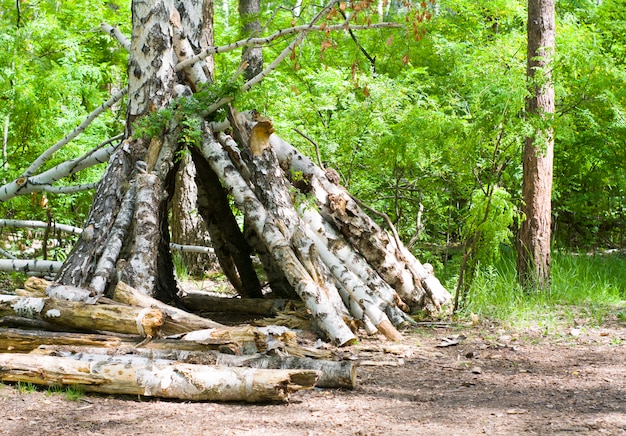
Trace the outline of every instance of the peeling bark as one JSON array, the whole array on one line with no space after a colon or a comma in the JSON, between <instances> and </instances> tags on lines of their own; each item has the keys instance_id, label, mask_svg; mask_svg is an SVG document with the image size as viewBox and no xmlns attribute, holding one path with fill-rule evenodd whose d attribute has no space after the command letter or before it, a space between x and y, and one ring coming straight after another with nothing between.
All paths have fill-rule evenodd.
<instances>
[{"instance_id":1,"label":"peeling bark","mask_svg":"<svg viewBox=\"0 0 626 436\"><path fill-rule=\"evenodd\" d=\"M288 279L311 312L320 329L326 333L331 340L341 345L350 343L356 339L354 335L346 325L336 308L330 301L325 293L302 265L290 246L289 242L280 230L275 218L271 217L247 185L228 157L210 133L206 132L203 136L203 145L202 152L214 171L220 175L220 179L226 184L239 208L250 218L250 222L258 236L262 239L277 262L283 265L283 269Z\"/></svg>"}]
</instances>

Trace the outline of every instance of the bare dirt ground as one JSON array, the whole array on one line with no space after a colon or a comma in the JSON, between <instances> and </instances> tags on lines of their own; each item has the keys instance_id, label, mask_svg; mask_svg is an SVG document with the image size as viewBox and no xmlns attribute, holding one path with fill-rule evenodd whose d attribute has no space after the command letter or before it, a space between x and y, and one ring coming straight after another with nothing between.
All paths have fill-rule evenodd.
<instances>
[{"instance_id":1,"label":"bare dirt ground","mask_svg":"<svg viewBox=\"0 0 626 436\"><path fill-rule=\"evenodd\" d=\"M601 328L566 329L548 334L541 331L511 331L488 325L469 327L422 327L404 332L405 340L399 344L392 344L380 338L363 340L360 344L342 352L363 363L358 370L358 387L352 391L314 389L293 394L289 403L265 405L184 402L132 397L85 395L77 401L68 400L63 394L40 391L28 392L13 385L0 385L0 434L5 435L289 435L452 435L496 434L501 435L530 434L552 435L591 434L626 435L626 324L616 320ZM458 337L459 333L467 337L459 344L447 347L437 347L444 338Z\"/></svg>"}]
</instances>

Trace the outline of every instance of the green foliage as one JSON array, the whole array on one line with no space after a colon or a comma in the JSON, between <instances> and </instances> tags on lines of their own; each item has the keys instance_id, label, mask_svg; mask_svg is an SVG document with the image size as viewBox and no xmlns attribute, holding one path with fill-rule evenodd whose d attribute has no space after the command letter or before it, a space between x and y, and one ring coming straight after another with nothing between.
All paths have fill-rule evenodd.
<instances>
[{"instance_id":1,"label":"green foliage","mask_svg":"<svg viewBox=\"0 0 626 436\"><path fill-rule=\"evenodd\" d=\"M489 265L499 258L501 244L508 244L513 235L510 229L517 215L517 210L511 201L511 196L504 188L496 187L488 197L482 190L478 190L473 193L470 207L465 219L461 234L465 240L475 240L472 251L472 262Z\"/></svg>"},{"instance_id":2,"label":"green foliage","mask_svg":"<svg viewBox=\"0 0 626 436\"><path fill-rule=\"evenodd\" d=\"M230 98L235 99L239 92L241 85L236 82L228 80L223 82L217 81L203 86L191 97L180 97L174 100L169 107L163 108L157 111L149 113L135 121L135 137L153 138L161 136L174 120L180 129L179 140L189 146L200 145L202 130L200 129L201 121L200 115L209 107L222 98ZM220 115L222 111L217 111L209 116L213 119Z\"/></svg>"},{"instance_id":3,"label":"green foliage","mask_svg":"<svg viewBox=\"0 0 626 436\"><path fill-rule=\"evenodd\" d=\"M37 385L34 384L29 382L26 383L22 382L18 382L18 384L17 384L19 392L24 393L32 393L37 391Z\"/></svg>"},{"instance_id":4,"label":"green foliage","mask_svg":"<svg viewBox=\"0 0 626 436\"><path fill-rule=\"evenodd\" d=\"M124 85L126 55L123 50L112 45L109 37L99 31L100 21L127 22L129 14L119 1L99 2L88 0L61 3L47 0L37 2L0 0L0 123L7 126L7 161L0 155L0 164L4 165L0 175L0 185L18 177L36 157L75 127L92 111L108 98L110 89L118 89ZM46 164L48 168L81 154L121 131L124 109L122 105L100 117L77 139L56 153ZM79 224L86 217L91 201L90 192L70 195L47 195L55 221ZM46 211L24 196L0 205L0 215L11 218L45 219ZM83 171L72 178L72 184L98 181L103 169L101 166ZM122 25L122 30L128 32L128 26ZM69 183L61 180L58 185Z\"/></svg>"}]
</instances>

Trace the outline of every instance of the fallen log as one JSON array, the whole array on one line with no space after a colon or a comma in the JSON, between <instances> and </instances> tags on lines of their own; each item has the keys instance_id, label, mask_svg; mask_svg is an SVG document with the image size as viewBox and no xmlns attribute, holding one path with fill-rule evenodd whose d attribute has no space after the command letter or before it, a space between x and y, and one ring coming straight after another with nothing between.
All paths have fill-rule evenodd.
<instances>
[{"instance_id":1,"label":"fallen log","mask_svg":"<svg viewBox=\"0 0 626 436\"><path fill-rule=\"evenodd\" d=\"M135 358L132 364L118 363L114 359L107 356L87 362L61 357L7 353L0 355L0 379L4 382L23 382L49 386L70 385L79 386L86 391L110 394L138 395L199 401L229 401L266 402L287 401L289 393L313 387L319 376L319 371L311 370L274 370L247 368L214 367L174 362L169 360L156 361L145 358Z\"/></svg>"},{"instance_id":2,"label":"fallen log","mask_svg":"<svg viewBox=\"0 0 626 436\"><path fill-rule=\"evenodd\" d=\"M123 337L110 335L43 331L37 331L9 328L2 328L0 332L0 353L9 352L27 353L41 346L83 346L127 350L137 349L154 350L166 350L197 351L202 352L210 350L221 350L241 355L242 351L233 341L226 338L206 340L200 342L188 340L182 341L175 339L156 339L137 348L137 344L142 340L140 336L129 336Z\"/></svg>"},{"instance_id":3,"label":"fallen log","mask_svg":"<svg viewBox=\"0 0 626 436\"><path fill-rule=\"evenodd\" d=\"M179 294L182 304L190 310L197 311L216 312L241 313L265 316L277 315L278 311L284 310L289 301L285 299L272 299L216 297L200 292L184 291Z\"/></svg>"},{"instance_id":4,"label":"fallen log","mask_svg":"<svg viewBox=\"0 0 626 436\"><path fill-rule=\"evenodd\" d=\"M168 315L168 319L166 320L164 329L170 331L176 330L176 332L197 330L213 328L227 328L224 325L171 306L142 293L123 282L118 282L114 291L113 298L116 301L133 306L147 308L154 307L160 309Z\"/></svg>"},{"instance_id":5,"label":"fallen log","mask_svg":"<svg viewBox=\"0 0 626 436\"><path fill-rule=\"evenodd\" d=\"M48 355L70 358L78 360L87 360L89 355L104 355L116 357L115 363L132 363L130 359L124 360L128 356L137 356L157 360L163 360L178 361L183 363L237 367L248 367L260 369L303 369L316 370L321 372L315 387L326 388L342 388L353 389L356 385L356 365L349 361L335 361L298 357L257 354L249 355L239 355L225 354L215 350L203 351L172 349L154 349L127 347L118 347L111 349L97 347L53 345L43 345L34 350L31 354Z\"/></svg>"},{"instance_id":6,"label":"fallen log","mask_svg":"<svg viewBox=\"0 0 626 436\"><path fill-rule=\"evenodd\" d=\"M164 326L167 316L162 310L153 308L139 308L122 305L102 304L88 304L47 297L48 298L35 298L4 295L0 295L0 316L20 316L33 319L38 319L71 328L87 331L100 330L121 333L137 334L147 337L156 337L161 331L165 334L181 333L179 326Z\"/></svg>"}]
</instances>

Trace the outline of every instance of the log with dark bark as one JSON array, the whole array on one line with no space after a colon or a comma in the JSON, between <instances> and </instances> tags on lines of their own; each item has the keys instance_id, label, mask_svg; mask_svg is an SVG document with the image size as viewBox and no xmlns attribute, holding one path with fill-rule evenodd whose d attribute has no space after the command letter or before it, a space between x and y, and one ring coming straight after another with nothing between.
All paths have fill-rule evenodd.
<instances>
[{"instance_id":1,"label":"log with dark bark","mask_svg":"<svg viewBox=\"0 0 626 436\"><path fill-rule=\"evenodd\" d=\"M195 292L185 291L181 293L181 301L184 306L190 310L198 312L212 312L235 313L248 314L264 316L273 316L285 308L289 301L284 299L273 299L243 298L233 297L229 298L212 296L202 292Z\"/></svg>"}]
</instances>

